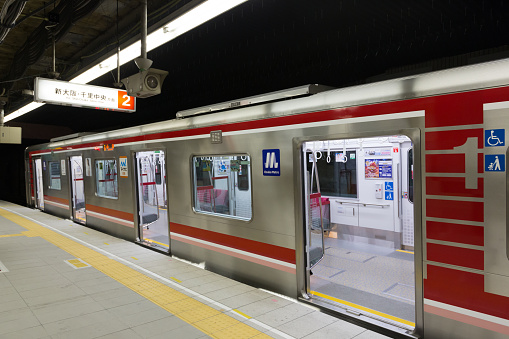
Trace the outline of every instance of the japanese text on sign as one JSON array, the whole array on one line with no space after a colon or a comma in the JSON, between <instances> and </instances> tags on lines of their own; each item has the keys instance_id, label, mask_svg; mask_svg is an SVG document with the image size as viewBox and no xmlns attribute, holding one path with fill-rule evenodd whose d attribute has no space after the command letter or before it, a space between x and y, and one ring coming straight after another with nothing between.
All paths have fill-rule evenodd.
<instances>
[{"instance_id":1,"label":"japanese text on sign","mask_svg":"<svg viewBox=\"0 0 509 339\"><path fill-rule=\"evenodd\" d=\"M126 91L111 88L79 84L49 79L37 78L35 80L34 101L53 104L77 106L78 107L85 107L109 110L131 112L135 112L135 98L127 95Z\"/></svg>"}]
</instances>

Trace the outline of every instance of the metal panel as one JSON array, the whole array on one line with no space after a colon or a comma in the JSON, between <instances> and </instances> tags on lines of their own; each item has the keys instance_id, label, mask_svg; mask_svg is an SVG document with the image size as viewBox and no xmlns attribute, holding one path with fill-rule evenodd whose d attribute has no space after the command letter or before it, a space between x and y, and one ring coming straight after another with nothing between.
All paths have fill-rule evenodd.
<instances>
[{"instance_id":1,"label":"metal panel","mask_svg":"<svg viewBox=\"0 0 509 339\"><path fill-rule=\"evenodd\" d=\"M484 176L484 249L485 291L488 292L509 297L509 260L508 256L509 252L509 234L508 229L509 221L507 211L508 177L508 172L507 167L505 172L493 172L485 171ZM504 129L505 135L505 140L509 140L509 102L484 104L484 121L485 131L496 129ZM506 143L493 147L484 147L484 154L502 155L509 156L507 144Z\"/></svg>"},{"instance_id":2,"label":"metal panel","mask_svg":"<svg viewBox=\"0 0 509 339\"><path fill-rule=\"evenodd\" d=\"M314 84L315 85L306 85L280 91L273 92L261 95L238 99L216 104L186 110L177 112L176 115L177 119L185 118L201 114L210 113L217 111L245 106L252 105L293 98L306 95L310 95L332 89L332 87Z\"/></svg>"}]
</instances>

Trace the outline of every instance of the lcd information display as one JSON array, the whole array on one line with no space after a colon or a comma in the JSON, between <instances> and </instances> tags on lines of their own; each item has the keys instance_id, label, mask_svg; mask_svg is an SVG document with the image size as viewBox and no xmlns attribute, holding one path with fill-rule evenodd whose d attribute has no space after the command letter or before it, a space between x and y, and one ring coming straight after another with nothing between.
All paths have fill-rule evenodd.
<instances>
[{"instance_id":1,"label":"lcd information display","mask_svg":"<svg viewBox=\"0 0 509 339\"><path fill-rule=\"evenodd\" d=\"M365 159L365 179L385 179L392 178L392 159Z\"/></svg>"}]
</instances>

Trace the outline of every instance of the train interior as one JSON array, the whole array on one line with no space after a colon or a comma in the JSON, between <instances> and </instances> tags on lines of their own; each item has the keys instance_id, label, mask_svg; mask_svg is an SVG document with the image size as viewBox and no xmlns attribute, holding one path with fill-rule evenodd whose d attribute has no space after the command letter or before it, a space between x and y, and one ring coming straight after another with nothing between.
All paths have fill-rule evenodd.
<instances>
[{"instance_id":1,"label":"train interior","mask_svg":"<svg viewBox=\"0 0 509 339\"><path fill-rule=\"evenodd\" d=\"M139 242L166 252L169 251L169 231L165 165L165 160L164 151L144 151L135 153L136 168L137 172L136 178L137 184L138 221L139 229L138 236Z\"/></svg>"},{"instance_id":2,"label":"train interior","mask_svg":"<svg viewBox=\"0 0 509 339\"><path fill-rule=\"evenodd\" d=\"M303 182L306 199L305 217L306 223L308 294L313 302L325 307L367 317L375 322L380 322L411 331L415 326L415 273L414 252L413 169L413 155L411 139L403 135L335 140L319 140L303 143L304 174Z\"/></svg>"}]
</instances>

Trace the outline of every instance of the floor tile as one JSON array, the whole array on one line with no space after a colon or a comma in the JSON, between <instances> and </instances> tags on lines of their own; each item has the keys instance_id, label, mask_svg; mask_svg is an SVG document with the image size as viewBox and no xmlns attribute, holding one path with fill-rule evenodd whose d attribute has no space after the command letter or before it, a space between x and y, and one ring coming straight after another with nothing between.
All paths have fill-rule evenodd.
<instances>
[{"instance_id":1,"label":"floor tile","mask_svg":"<svg viewBox=\"0 0 509 339\"><path fill-rule=\"evenodd\" d=\"M266 313L261 315L256 319L268 325L276 328L284 324L299 318L304 319L306 314L314 312L313 310L297 303L293 303L288 305Z\"/></svg>"},{"instance_id":2,"label":"floor tile","mask_svg":"<svg viewBox=\"0 0 509 339\"><path fill-rule=\"evenodd\" d=\"M96 337L99 339L136 339L143 338L140 336L135 332L131 329L126 329L124 330L108 334L104 336ZM168 334L165 334L167 339L168 338ZM182 339L185 337L181 337ZM177 338L179 337L174 337Z\"/></svg>"},{"instance_id":3,"label":"floor tile","mask_svg":"<svg viewBox=\"0 0 509 339\"><path fill-rule=\"evenodd\" d=\"M341 321L337 321L320 329L317 329L313 331L310 331L307 326L296 321L296 322L289 323L279 329L291 335L299 335L299 333L304 334L304 339L320 339L324 338L345 339L350 339L355 337L357 339L360 334L366 331L365 329L348 322Z\"/></svg>"},{"instance_id":4,"label":"floor tile","mask_svg":"<svg viewBox=\"0 0 509 339\"><path fill-rule=\"evenodd\" d=\"M39 326L32 327L12 332L9 333L2 336L2 339L37 339L46 338L49 336L48 335L43 327L39 325Z\"/></svg>"},{"instance_id":5,"label":"floor tile","mask_svg":"<svg viewBox=\"0 0 509 339\"><path fill-rule=\"evenodd\" d=\"M246 314L251 317L256 317L274 310L285 306L290 304L291 302L282 298L276 297L271 297L254 302L245 306L239 307L238 310Z\"/></svg>"},{"instance_id":6,"label":"floor tile","mask_svg":"<svg viewBox=\"0 0 509 339\"><path fill-rule=\"evenodd\" d=\"M97 323L103 322L106 319L115 319L116 321L116 316L112 314L105 310L101 310L101 311L80 315L79 316L65 319L54 322L44 324L43 326L46 330L49 335L53 335L57 334L61 332L66 332Z\"/></svg>"},{"instance_id":7,"label":"floor tile","mask_svg":"<svg viewBox=\"0 0 509 339\"><path fill-rule=\"evenodd\" d=\"M99 337L118 332L129 328L125 324L117 319L109 319L106 321L100 322L96 322L92 324L69 331L63 332L59 332L58 334L52 335L52 338L59 339L87 339Z\"/></svg>"},{"instance_id":8,"label":"floor tile","mask_svg":"<svg viewBox=\"0 0 509 339\"><path fill-rule=\"evenodd\" d=\"M171 332L176 329L183 326L191 326L186 323L178 318L174 316L169 316L164 318L138 326L132 327L133 332L134 331L143 338L148 338L165 333Z\"/></svg>"}]
</instances>

